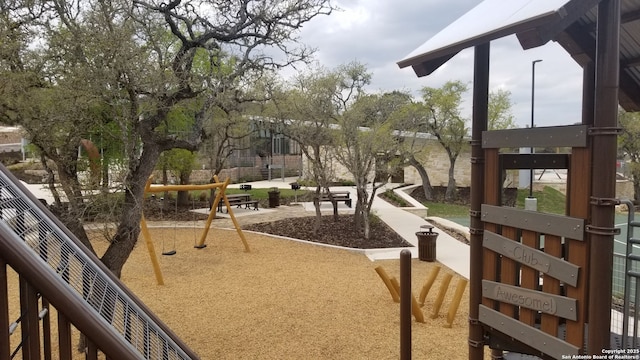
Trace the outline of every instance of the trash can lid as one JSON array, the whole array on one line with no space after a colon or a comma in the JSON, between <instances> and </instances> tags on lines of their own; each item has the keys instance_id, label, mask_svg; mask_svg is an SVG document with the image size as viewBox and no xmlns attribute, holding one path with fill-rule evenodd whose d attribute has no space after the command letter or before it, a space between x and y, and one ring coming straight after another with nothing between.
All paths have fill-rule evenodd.
<instances>
[{"instance_id":1,"label":"trash can lid","mask_svg":"<svg viewBox=\"0 0 640 360\"><path fill-rule=\"evenodd\" d=\"M427 229L428 232L432 232L432 230L434 227L432 224L428 223L424 224L419 227L422 229Z\"/></svg>"}]
</instances>

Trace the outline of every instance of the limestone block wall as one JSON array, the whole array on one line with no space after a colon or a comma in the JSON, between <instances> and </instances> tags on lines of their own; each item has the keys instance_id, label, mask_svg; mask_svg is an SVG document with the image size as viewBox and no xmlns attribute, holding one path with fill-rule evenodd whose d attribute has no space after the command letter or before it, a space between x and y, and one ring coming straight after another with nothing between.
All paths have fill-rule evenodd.
<instances>
[{"instance_id":1,"label":"limestone block wall","mask_svg":"<svg viewBox=\"0 0 640 360\"><path fill-rule=\"evenodd\" d=\"M422 162L429 176L432 186L447 186L448 182L448 175L450 163L447 153L441 145L435 141L427 141L424 151L425 155ZM463 187L470 186L471 173L470 154L470 149L465 149L457 158L454 169L454 176L457 185ZM412 166L404 167L404 173L405 183L421 184L422 181L416 169Z\"/></svg>"},{"instance_id":2,"label":"limestone block wall","mask_svg":"<svg viewBox=\"0 0 640 360\"><path fill-rule=\"evenodd\" d=\"M431 139L425 139L421 151L424 155L421 160L429 174L430 180L433 186L446 186L448 183L448 173L450 165L449 159L447 154L443 147L435 140ZM470 174L471 170L470 159L470 149L466 148L458 157L454 170L454 176L458 186L470 186ZM341 164L334 157L331 161L332 180L353 180L351 173ZM408 166L404 168L404 183L422 184L422 180L414 167ZM310 170L308 161L305 156L303 159L303 177L310 178Z\"/></svg>"}]
</instances>

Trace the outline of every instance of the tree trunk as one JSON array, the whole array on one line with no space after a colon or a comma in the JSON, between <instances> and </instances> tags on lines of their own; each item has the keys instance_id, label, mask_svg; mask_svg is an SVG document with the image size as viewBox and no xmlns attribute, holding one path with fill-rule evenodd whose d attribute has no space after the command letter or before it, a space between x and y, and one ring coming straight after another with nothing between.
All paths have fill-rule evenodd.
<instances>
[{"instance_id":1,"label":"tree trunk","mask_svg":"<svg viewBox=\"0 0 640 360\"><path fill-rule=\"evenodd\" d=\"M360 199L356 199L354 209L354 226L358 232L360 231L362 223L361 221L362 205L359 200Z\"/></svg>"},{"instance_id":2,"label":"tree trunk","mask_svg":"<svg viewBox=\"0 0 640 360\"><path fill-rule=\"evenodd\" d=\"M327 187L326 190L327 193L330 201L332 205L333 211L333 221L336 222L339 220L338 213L338 204L336 200L333 197L330 191L329 187Z\"/></svg>"},{"instance_id":3,"label":"tree trunk","mask_svg":"<svg viewBox=\"0 0 640 360\"><path fill-rule=\"evenodd\" d=\"M364 238L367 240L371 239L370 238L370 229L369 212L366 206L365 205L365 209L363 209L362 216L364 232Z\"/></svg>"},{"instance_id":4,"label":"tree trunk","mask_svg":"<svg viewBox=\"0 0 640 360\"><path fill-rule=\"evenodd\" d=\"M354 214L354 220L355 226L359 233L361 230L364 235L367 240L368 238L366 234L369 233L369 224L368 219L366 219L368 212L368 195L366 191L362 186L366 186L366 182L364 185L360 184L357 184L357 193L356 206Z\"/></svg>"},{"instance_id":5,"label":"tree trunk","mask_svg":"<svg viewBox=\"0 0 640 360\"><path fill-rule=\"evenodd\" d=\"M61 205L61 201L57 190L55 186L55 176L53 170L48 166L45 154L42 152L40 160L47 174L46 182L51 192L54 199L55 204Z\"/></svg>"},{"instance_id":6,"label":"tree trunk","mask_svg":"<svg viewBox=\"0 0 640 360\"><path fill-rule=\"evenodd\" d=\"M456 199L457 191L457 187L456 182L454 176L454 170L456 158L454 157L450 157L450 166L448 174L448 183L445 195L445 200L448 201L452 201Z\"/></svg>"},{"instance_id":7,"label":"tree trunk","mask_svg":"<svg viewBox=\"0 0 640 360\"><path fill-rule=\"evenodd\" d=\"M86 207L82 195L81 187L75 170L58 165L58 173L62 187L68 200L68 209L62 209L60 214L61 220L80 241L95 254L95 252L90 242L87 234L84 228L83 214L85 213Z\"/></svg>"},{"instance_id":8,"label":"tree trunk","mask_svg":"<svg viewBox=\"0 0 640 360\"><path fill-rule=\"evenodd\" d=\"M116 232L114 237L108 248L101 259L104 264L118 277L120 277L122 269L129 256L135 247L140 231L140 222L142 214L144 193L146 182L152 172L160 154L157 147L152 144L147 143L143 148L144 149L140 159L131 159L129 173L125 181L126 184L122 212Z\"/></svg>"},{"instance_id":9,"label":"tree trunk","mask_svg":"<svg viewBox=\"0 0 640 360\"><path fill-rule=\"evenodd\" d=\"M320 186L317 186L313 200L315 211L315 224L313 232L315 236L316 235L318 234L322 225L322 216L320 208L320 194L321 190Z\"/></svg>"},{"instance_id":10,"label":"tree trunk","mask_svg":"<svg viewBox=\"0 0 640 360\"><path fill-rule=\"evenodd\" d=\"M433 200L433 190L427 171L421 163L417 161L414 156L409 156L409 164L415 168L420 176L422 181L422 186L425 198L425 199L430 201Z\"/></svg>"},{"instance_id":11,"label":"tree trunk","mask_svg":"<svg viewBox=\"0 0 640 360\"><path fill-rule=\"evenodd\" d=\"M189 192L187 191L178 191L177 197L178 205L179 206L188 206L189 204ZM181 185L185 185L189 184L191 171L186 173L181 173L180 176L180 183Z\"/></svg>"},{"instance_id":12,"label":"tree trunk","mask_svg":"<svg viewBox=\"0 0 640 360\"><path fill-rule=\"evenodd\" d=\"M102 192L107 193L109 190L109 159L103 156L102 161L102 182L101 186Z\"/></svg>"},{"instance_id":13,"label":"tree trunk","mask_svg":"<svg viewBox=\"0 0 640 360\"><path fill-rule=\"evenodd\" d=\"M634 174L633 178L634 196L636 203L640 203L640 173L638 174Z\"/></svg>"}]
</instances>

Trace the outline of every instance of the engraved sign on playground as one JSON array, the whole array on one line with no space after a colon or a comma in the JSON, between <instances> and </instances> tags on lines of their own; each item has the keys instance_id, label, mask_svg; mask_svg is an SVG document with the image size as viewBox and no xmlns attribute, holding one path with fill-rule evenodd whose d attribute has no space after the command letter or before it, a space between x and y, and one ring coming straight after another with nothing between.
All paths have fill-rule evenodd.
<instances>
[{"instance_id":1,"label":"engraved sign on playground","mask_svg":"<svg viewBox=\"0 0 640 360\"><path fill-rule=\"evenodd\" d=\"M564 260L550 255L542 251L527 246L489 231L484 232L483 246L487 248L555 278L572 286L576 286L578 278L579 267Z\"/></svg>"},{"instance_id":2,"label":"engraved sign on playground","mask_svg":"<svg viewBox=\"0 0 640 360\"><path fill-rule=\"evenodd\" d=\"M576 300L561 296L518 287L487 280L482 281L483 296L495 300L558 316L575 321L577 317L576 308Z\"/></svg>"}]
</instances>

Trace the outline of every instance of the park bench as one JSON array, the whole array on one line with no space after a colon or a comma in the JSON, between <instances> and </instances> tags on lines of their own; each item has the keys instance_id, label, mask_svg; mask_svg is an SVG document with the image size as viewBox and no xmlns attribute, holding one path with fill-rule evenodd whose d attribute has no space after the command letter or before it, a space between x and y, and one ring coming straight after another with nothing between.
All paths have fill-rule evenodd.
<instances>
[{"instance_id":1,"label":"park bench","mask_svg":"<svg viewBox=\"0 0 640 360\"><path fill-rule=\"evenodd\" d=\"M249 194L228 194L226 196L228 201L231 206L235 206L239 208L244 205L244 209L249 209L251 206L254 210L258 210L258 200L252 200ZM224 201L221 200L218 205L218 212L223 212Z\"/></svg>"},{"instance_id":2,"label":"park bench","mask_svg":"<svg viewBox=\"0 0 640 360\"><path fill-rule=\"evenodd\" d=\"M352 200L350 197L350 192L348 191L332 191L329 193L325 192L321 193L319 197L318 198L319 202L330 202L331 200L329 194L331 194L331 197L337 202L343 202L349 207L353 206L352 205Z\"/></svg>"}]
</instances>

